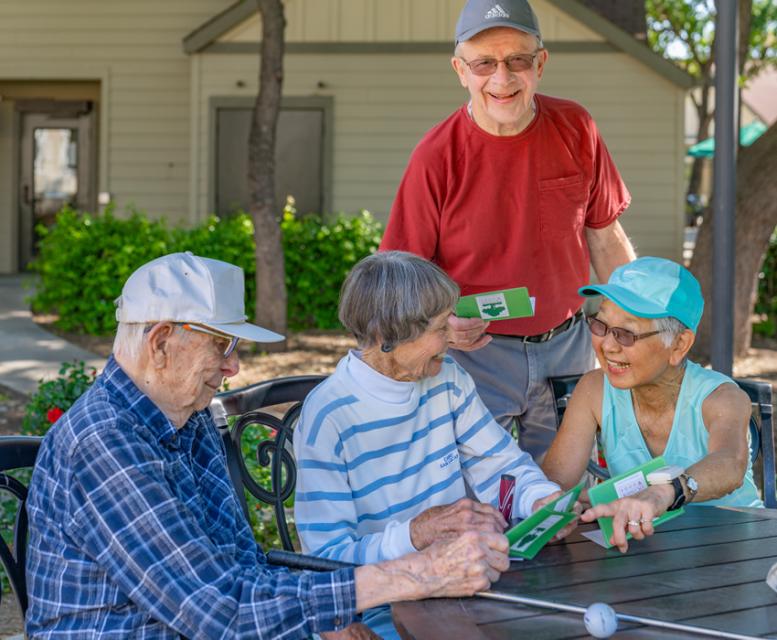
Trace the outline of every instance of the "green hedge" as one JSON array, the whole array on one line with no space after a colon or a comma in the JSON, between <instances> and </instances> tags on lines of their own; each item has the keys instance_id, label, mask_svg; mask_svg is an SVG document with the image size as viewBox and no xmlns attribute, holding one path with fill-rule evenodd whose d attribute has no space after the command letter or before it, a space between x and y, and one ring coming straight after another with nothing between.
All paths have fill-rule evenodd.
<instances>
[{"instance_id":1,"label":"green hedge","mask_svg":"<svg viewBox=\"0 0 777 640\"><path fill-rule=\"evenodd\" d=\"M164 220L151 220L141 211L131 210L126 217L115 217L112 207L99 216L67 209L60 211L52 228L37 227L40 237L38 258L31 265L40 275L40 282L32 300L33 310L59 314L58 326L64 330L103 336L114 331L116 326L114 301L120 294L123 282L138 266L167 253L189 250L198 255L227 261L242 267L246 276L246 313L252 319L254 314L255 274L253 223L247 214L241 212L223 219L213 216L194 228L170 228ZM296 329L313 328L326 329L339 328L336 310L340 285L350 268L361 258L376 250L383 228L365 211L353 218L340 214L329 221L316 214L298 218L293 208L286 207L281 221L288 293L289 327Z\"/></svg>"}]
</instances>

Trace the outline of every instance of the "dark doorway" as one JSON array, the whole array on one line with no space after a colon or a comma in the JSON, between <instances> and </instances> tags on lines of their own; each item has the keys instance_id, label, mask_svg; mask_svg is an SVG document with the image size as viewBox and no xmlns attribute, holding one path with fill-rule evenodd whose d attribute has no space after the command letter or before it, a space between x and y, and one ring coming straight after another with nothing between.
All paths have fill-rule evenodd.
<instances>
[{"instance_id":1,"label":"dark doorway","mask_svg":"<svg viewBox=\"0 0 777 640\"><path fill-rule=\"evenodd\" d=\"M291 104L286 100L279 116L276 145L276 206L279 212L286 203L287 196L293 196L298 213L323 212L327 207L326 150L328 146L327 105L319 100L306 104L304 99L295 99ZM228 99L215 104L214 183L214 210L219 215L226 215L238 209L246 209L249 201L247 178L247 154L253 103L241 101L234 104Z\"/></svg>"},{"instance_id":2,"label":"dark doorway","mask_svg":"<svg viewBox=\"0 0 777 640\"><path fill-rule=\"evenodd\" d=\"M17 102L20 119L18 190L20 243L19 248L20 265L23 269L36 253L36 240L35 227L40 224L50 226L54 221L56 213L66 205L83 210L96 210L95 179L95 117L91 102L62 102L31 100Z\"/></svg>"}]
</instances>

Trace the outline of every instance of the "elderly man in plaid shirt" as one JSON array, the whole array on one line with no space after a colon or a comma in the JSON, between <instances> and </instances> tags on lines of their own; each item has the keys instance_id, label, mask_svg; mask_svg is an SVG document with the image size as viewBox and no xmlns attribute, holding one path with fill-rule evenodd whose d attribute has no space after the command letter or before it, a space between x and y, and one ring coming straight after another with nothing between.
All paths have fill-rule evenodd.
<instances>
[{"instance_id":1,"label":"elderly man in plaid shirt","mask_svg":"<svg viewBox=\"0 0 777 640\"><path fill-rule=\"evenodd\" d=\"M226 638L306 638L313 634L344 629L348 637L375 637L357 621L359 612L385 603L426 597L468 595L488 587L508 565L506 540L502 535L470 533L393 561L327 573L295 573L269 565L253 538L230 481L219 437L207 407L224 378L238 373L237 339L270 342L283 337L245 322L243 272L233 265L188 254L171 254L144 265L129 278L117 303L119 325L113 355L95 383L52 428L42 444L31 482L28 506L30 525L27 571L29 602L25 631L32 638Z\"/></svg>"}]
</instances>

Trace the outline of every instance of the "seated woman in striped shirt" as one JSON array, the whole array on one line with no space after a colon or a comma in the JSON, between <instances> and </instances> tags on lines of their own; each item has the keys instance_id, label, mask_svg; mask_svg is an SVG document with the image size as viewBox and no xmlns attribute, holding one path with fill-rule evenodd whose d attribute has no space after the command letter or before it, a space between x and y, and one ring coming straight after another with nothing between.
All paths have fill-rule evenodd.
<instances>
[{"instance_id":1,"label":"seated woman in striped shirt","mask_svg":"<svg viewBox=\"0 0 777 640\"><path fill-rule=\"evenodd\" d=\"M495 421L476 393L472 378L446 353L448 346L448 320L460 294L457 285L437 266L412 254L396 251L369 256L356 265L344 283L339 306L339 319L355 336L359 346L342 359L333 374L306 398L293 443L299 471L296 488L295 519L304 552L361 564L391 559L470 530L503 532L507 524L496 506L502 473L516 477L514 515L524 517L560 494L559 489ZM384 638L397 638L387 607L366 613L363 621ZM475 499L466 499L468 485Z\"/></svg>"}]
</instances>

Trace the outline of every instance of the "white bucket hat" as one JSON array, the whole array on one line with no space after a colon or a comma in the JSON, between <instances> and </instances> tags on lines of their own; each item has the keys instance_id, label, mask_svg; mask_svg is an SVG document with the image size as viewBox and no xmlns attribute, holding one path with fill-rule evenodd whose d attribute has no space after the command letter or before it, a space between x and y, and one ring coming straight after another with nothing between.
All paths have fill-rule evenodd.
<instances>
[{"instance_id":1,"label":"white bucket hat","mask_svg":"<svg viewBox=\"0 0 777 640\"><path fill-rule=\"evenodd\" d=\"M285 339L282 335L246 322L244 303L244 274L241 268L223 261L195 256L191 252L170 254L154 260L138 268L126 281L120 297L116 299L116 320L125 323L176 322L195 323L224 334L255 342L276 342Z\"/></svg>"}]
</instances>

